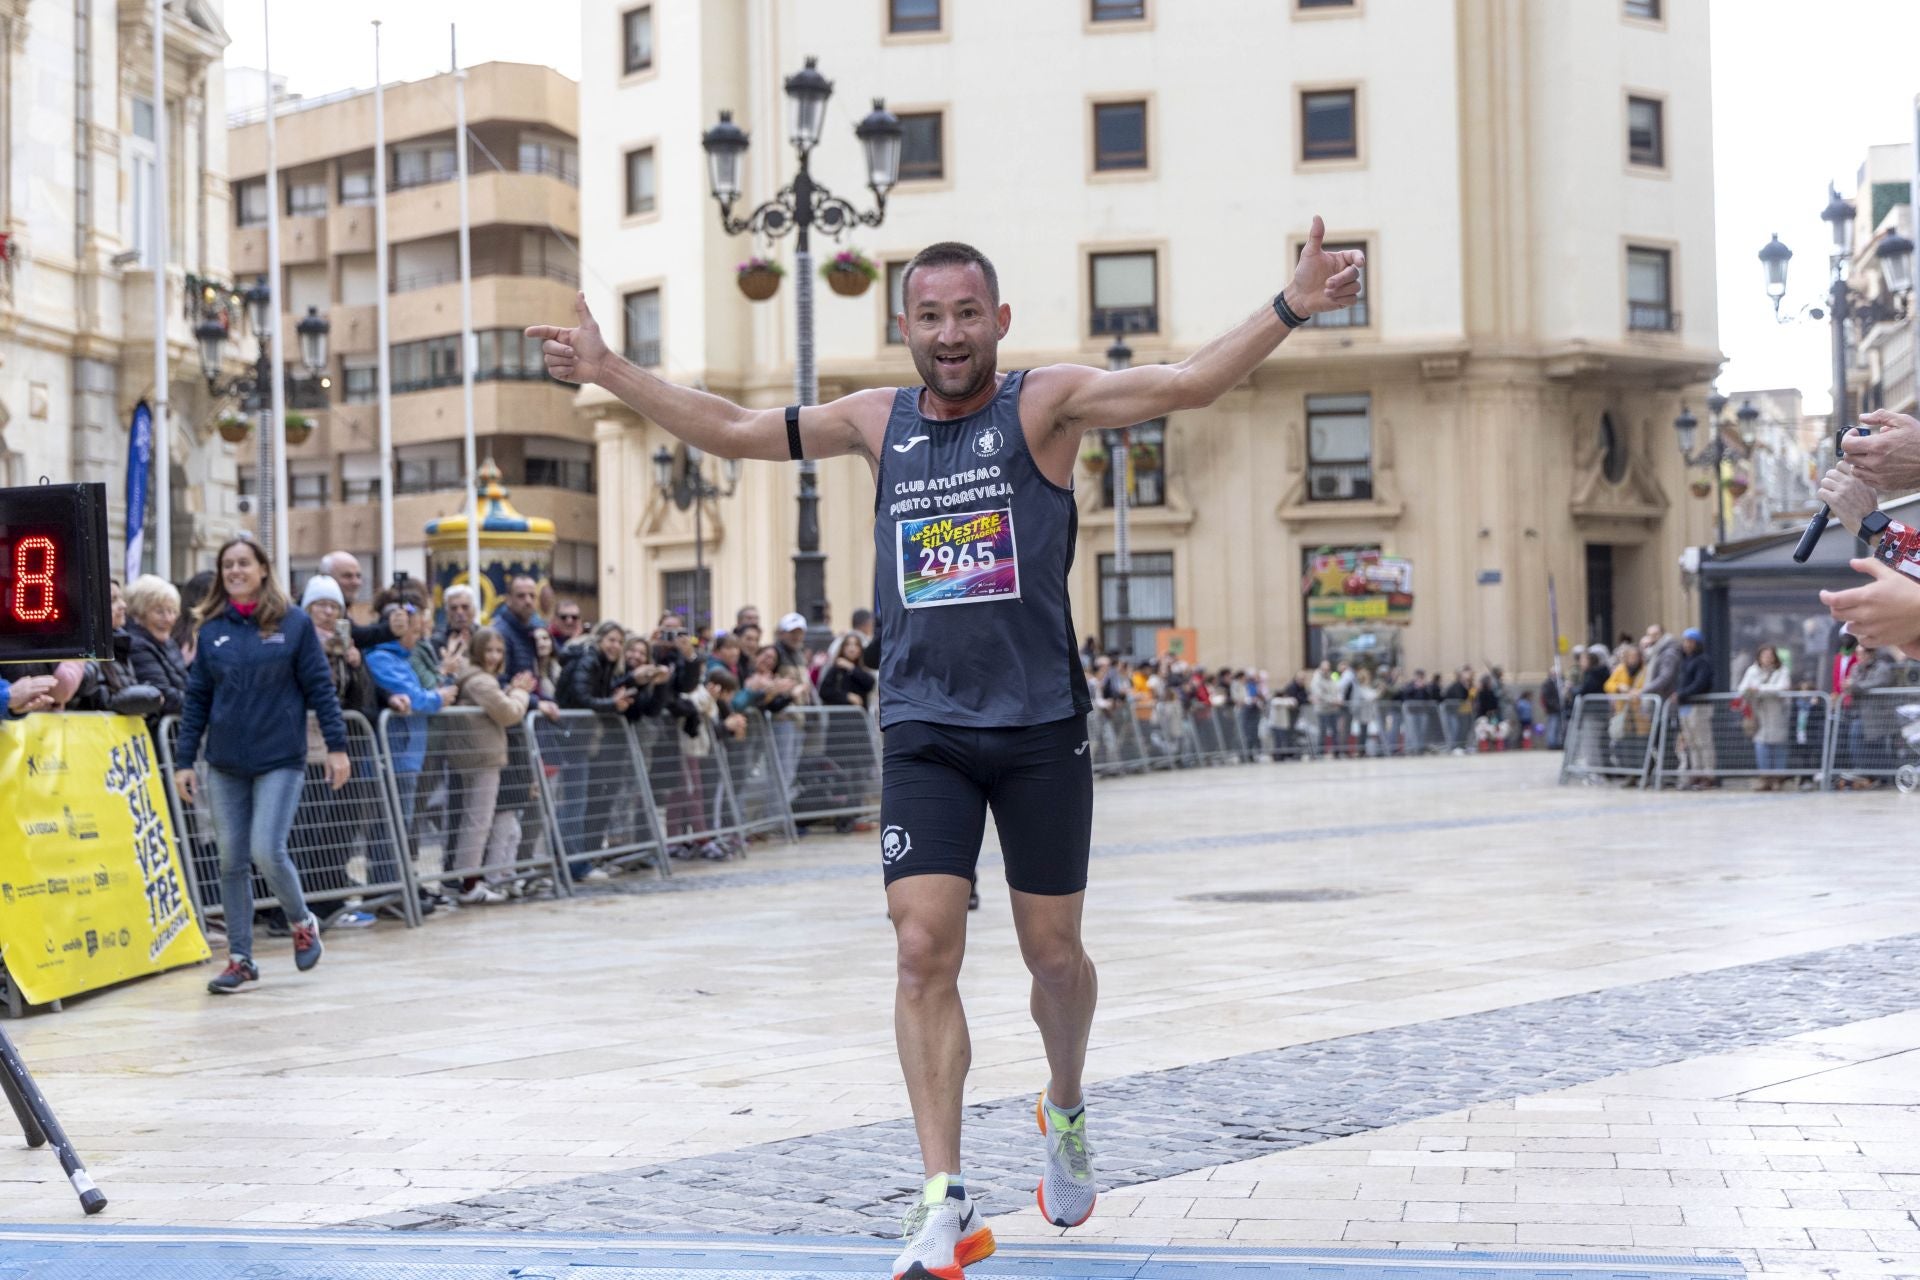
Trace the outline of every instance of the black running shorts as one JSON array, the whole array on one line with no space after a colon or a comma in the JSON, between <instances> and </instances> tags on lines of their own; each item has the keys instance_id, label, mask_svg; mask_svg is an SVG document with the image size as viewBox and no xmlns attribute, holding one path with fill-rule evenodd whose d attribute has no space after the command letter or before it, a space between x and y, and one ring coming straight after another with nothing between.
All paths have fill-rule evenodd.
<instances>
[{"instance_id":1,"label":"black running shorts","mask_svg":"<svg viewBox=\"0 0 1920 1280\"><path fill-rule=\"evenodd\" d=\"M914 874L946 874L973 879L983 838L987 811L991 807L1000 839L1009 887L1027 893L1060 897L1086 888L1092 815L1092 769L1084 716L1037 726L978 729L915 721L899 722L885 731L881 818L881 851L886 884Z\"/></svg>"}]
</instances>

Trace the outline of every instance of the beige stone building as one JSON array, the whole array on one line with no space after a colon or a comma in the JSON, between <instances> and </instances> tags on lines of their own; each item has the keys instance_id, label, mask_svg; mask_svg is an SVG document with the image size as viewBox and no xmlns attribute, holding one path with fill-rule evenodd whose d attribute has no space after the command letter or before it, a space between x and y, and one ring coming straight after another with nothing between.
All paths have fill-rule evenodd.
<instances>
[{"instance_id":1,"label":"beige stone building","mask_svg":"<svg viewBox=\"0 0 1920 1280\"><path fill-rule=\"evenodd\" d=\"M1177 360L1271 299L1313 214L1326 217L1330 243L1364 246L1370 261L1364 307L1305 329L1215 406L1135 431L1131 637L1113 615L1111 476L1083 467L1073 606L1077 628L1111 646L1150 645L1160 626L1193 628L1202 662L1286 669L1336 650L1431 666L1474 661L1542 671L1557 641L1690 620L1680 554L1710 538L1711 504L1691 499L1671 425L1684 399L1699 404L1717 367L1707 9L1669 0L1291 0L1088 0L1039 7L1017 0L762 0L720 5L590 0L584 5L581 220L590 297L611 339L672 378L763 406L792 400L795 323L790 279L773 302L750 304L733 287L733 267L750 253L791 251L722 234L705 175L699 135L723 106L752 134L744 202L767 199L793 174L780 82L813 53L836 86L815 176L868 206L853 125L879 95L907 124L903 176L880 227L847 237L896 279L899 264L929 241L964 238L994 257L1013 317L1001 367L1103 361L1113 330L1124 327L1136 362ZM649 460L666 435L592 390L577 405L597 427L605 612L635 619L687 598L694 522L657 493ZM738 493L705 507L706 557L720 624L743 602L774 613L792 606L795 469L750 462ZM1412 561L1413 606L1407 623L1309 627L1301 583L1307 558L1322 548L1374 549ZM821 291L817 309L822 396L917 381L879 288L852 300ZM834 624L871 599L874 489L864 462L823 464L823 540Z\"/></svg>"},{"instance_id":2,"label":"beige stone building","mask_svg":"<svg viewBox=\"0 0 1920 1280\"><path fill-rule=\"evenodd\" d=\"M177 579L209 563L218 544L240 528L232 447L219 440L197 361L188 295L202 279L226 280L228 200L221 59L228 40L216 0L170 0L165 16L167 173L159 175L150 4L86 0L0 0L0 134L5 140L0 191L0 485L99 481L107 486L116 576L126 522L124 494L130 422L135 404L153 395L155 283L166 290L172 421L173 563L158 567ZM162 191L167 202L168 244L153 245L152 210ZM152 518L148 518L148 564L153 562Z\"/></svg>"},{"instance_id":3,"label":"beige stone building","mask_svg":"<svg viewBox=\"0 0 1920 1280\"><path fill-rule=\"evenodd\" d=\"M463 410L454 80L443 75L386 89L389 278L378 279L375 254L374 101L371 91L282 104L276 116L286 333L313 307L330 321L330 368L311 437L289 451L289 557L297 582L331 548L354 550L367 568L369 593L398 569L426 579L426 523L463 508ZM546 379L537 348L520 334L529 317L569 311L578 284L577 86L551 68L490 62L467 72L476 437L478 462L494 458L522 511L551 518L556 524L555 581L561 589L593 600L599 577L592 425L570 411L571 390ZM228 139L234 196L232 269L246 283L267 267L264 124L256 120L235 126ZM389 293L396 563L380 566L376 305L382 287Z\"/></svg>"}]
</instances>

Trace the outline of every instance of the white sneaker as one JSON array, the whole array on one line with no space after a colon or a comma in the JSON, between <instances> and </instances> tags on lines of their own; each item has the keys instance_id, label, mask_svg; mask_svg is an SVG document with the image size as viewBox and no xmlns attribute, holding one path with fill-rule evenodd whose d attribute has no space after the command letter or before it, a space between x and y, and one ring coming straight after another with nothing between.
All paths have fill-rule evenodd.
<instances>
[{"instance_id":1,"label":"white sneaker","mask_svg":"<svg viewBox=\"0 0 1920 1280\"><path fill-rule=\"evenodd\" d=\"M947 1195L948 1178L941 1174L925 1183L922 1201L906 1214L903 1231L904 1248L893 1264L892 1280L964 1280L964 1269L994 1254L997 1243L972 1199L955 1199Z\"/></svg>"},{"instance_id":2,"label":"white sneaker","mask_svg":"<svg viewBox=\"0 0 1920 1280\"><path fill-rule=\"evenodd\" d=\"M606 868L599 866L595 866L580 878L585 881L605 881L611 878L610 874Z\"/></svg>"},{"instance_id":3,"label":"white sneaker","mask_svg":"<svg viewBox=\"0 0 1920 1280\"><path fill-rule=\"evenodd\" d=\"M1049 1102L1043 1090L1037 1109L1038 1124L1047 1144L1047 1160L1042 1179L1036 1191L1036 1200L1043 1217L1054 1226L1066 1228L1081 1225L1091 1216L1098 1197L1085 1136L1086 1115L1083 1107L1080 1114L1071 1120Z\"/></svg>"},{"instance_id":4,"label":"white sneaker","mask_svg":"<svg viewBox=\"0 0 1920 1280\"><path fill-rule=\"evenodd\" d=\"M458 900L462 905L495 904L507 901L507 896L482 881L460 895Z\"/></svg>"}]
</instances>

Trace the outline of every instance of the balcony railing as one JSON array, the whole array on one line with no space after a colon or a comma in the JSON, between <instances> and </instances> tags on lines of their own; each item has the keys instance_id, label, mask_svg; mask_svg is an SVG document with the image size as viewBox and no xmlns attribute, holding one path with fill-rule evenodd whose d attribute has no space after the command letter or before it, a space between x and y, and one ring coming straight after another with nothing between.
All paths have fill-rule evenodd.
<instances>
[{"instance_id":1,"label":"balcony railing","mask_svg":"<svg viewBox=\"0 0 1920 1280\"><path fill-rule=\"evenodd\" d=\"M395 294L406 293L456 282L460 279L458 269L448 268L396 276L389 292ZM577 288L579 284L578 273L556 265L544 265L536 270L475 271L475 279L504 276L544 278Z\"/></svg>"},{"instance_id":2,"label":"balcony railing","mask_svg":"<svg viewBox=\"0 0 1920 1280\"><path fill-rule=\"evenodd\" d=\"M1310 501L1370 500L1373 496L1370 461L1359 462L1309 463L1307 470L1307 496Z\"/></svg>"},{"instance_id":3,"label":"balcony railing","mask_svg":"<svg viewBox=\"0 0 1920 1280\"><path fill-rule=\"evenodd\" d=\"M1680 326L1680 314L1664 304L1628 302L1627 326L1630 331L1645 332L1677 332Z\"/></svg>"},{"instance_id":4,"label":"balcony railing","mask_svg":"<svg viewBox=\"0 0 1920 1280\"><path fill-rule=\"evenodd\" d=\"M577 162L569 163L551 159L534 161L497 171L486 157L476 157L470 168L471 177L480 177L493 172L536 174L552 177L570 186L578 187ZM425 169L405 175L395 174L389 184L389 193L455 181L458 176L457 161L450 157L444 160L434 159Z\"/></svg>"}]
</instances>

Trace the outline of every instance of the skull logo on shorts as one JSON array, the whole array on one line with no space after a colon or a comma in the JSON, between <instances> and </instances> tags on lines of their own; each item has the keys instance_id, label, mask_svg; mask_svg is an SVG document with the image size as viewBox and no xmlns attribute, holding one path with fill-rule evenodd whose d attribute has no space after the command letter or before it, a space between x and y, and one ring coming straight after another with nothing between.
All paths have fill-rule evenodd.
<instances>
[{"instance_id":1,"label":"skull logo on shorts","mask_svg":"<svg viewBox=\"0 0 1920 1280\"><path fill-rule=\"evenodd\" d=\"M911 837L905 829L896 825L888 825L882 833L882 854L884 863L893 864L903 860L912 850Z\"/></svg>"}]
</instances>

